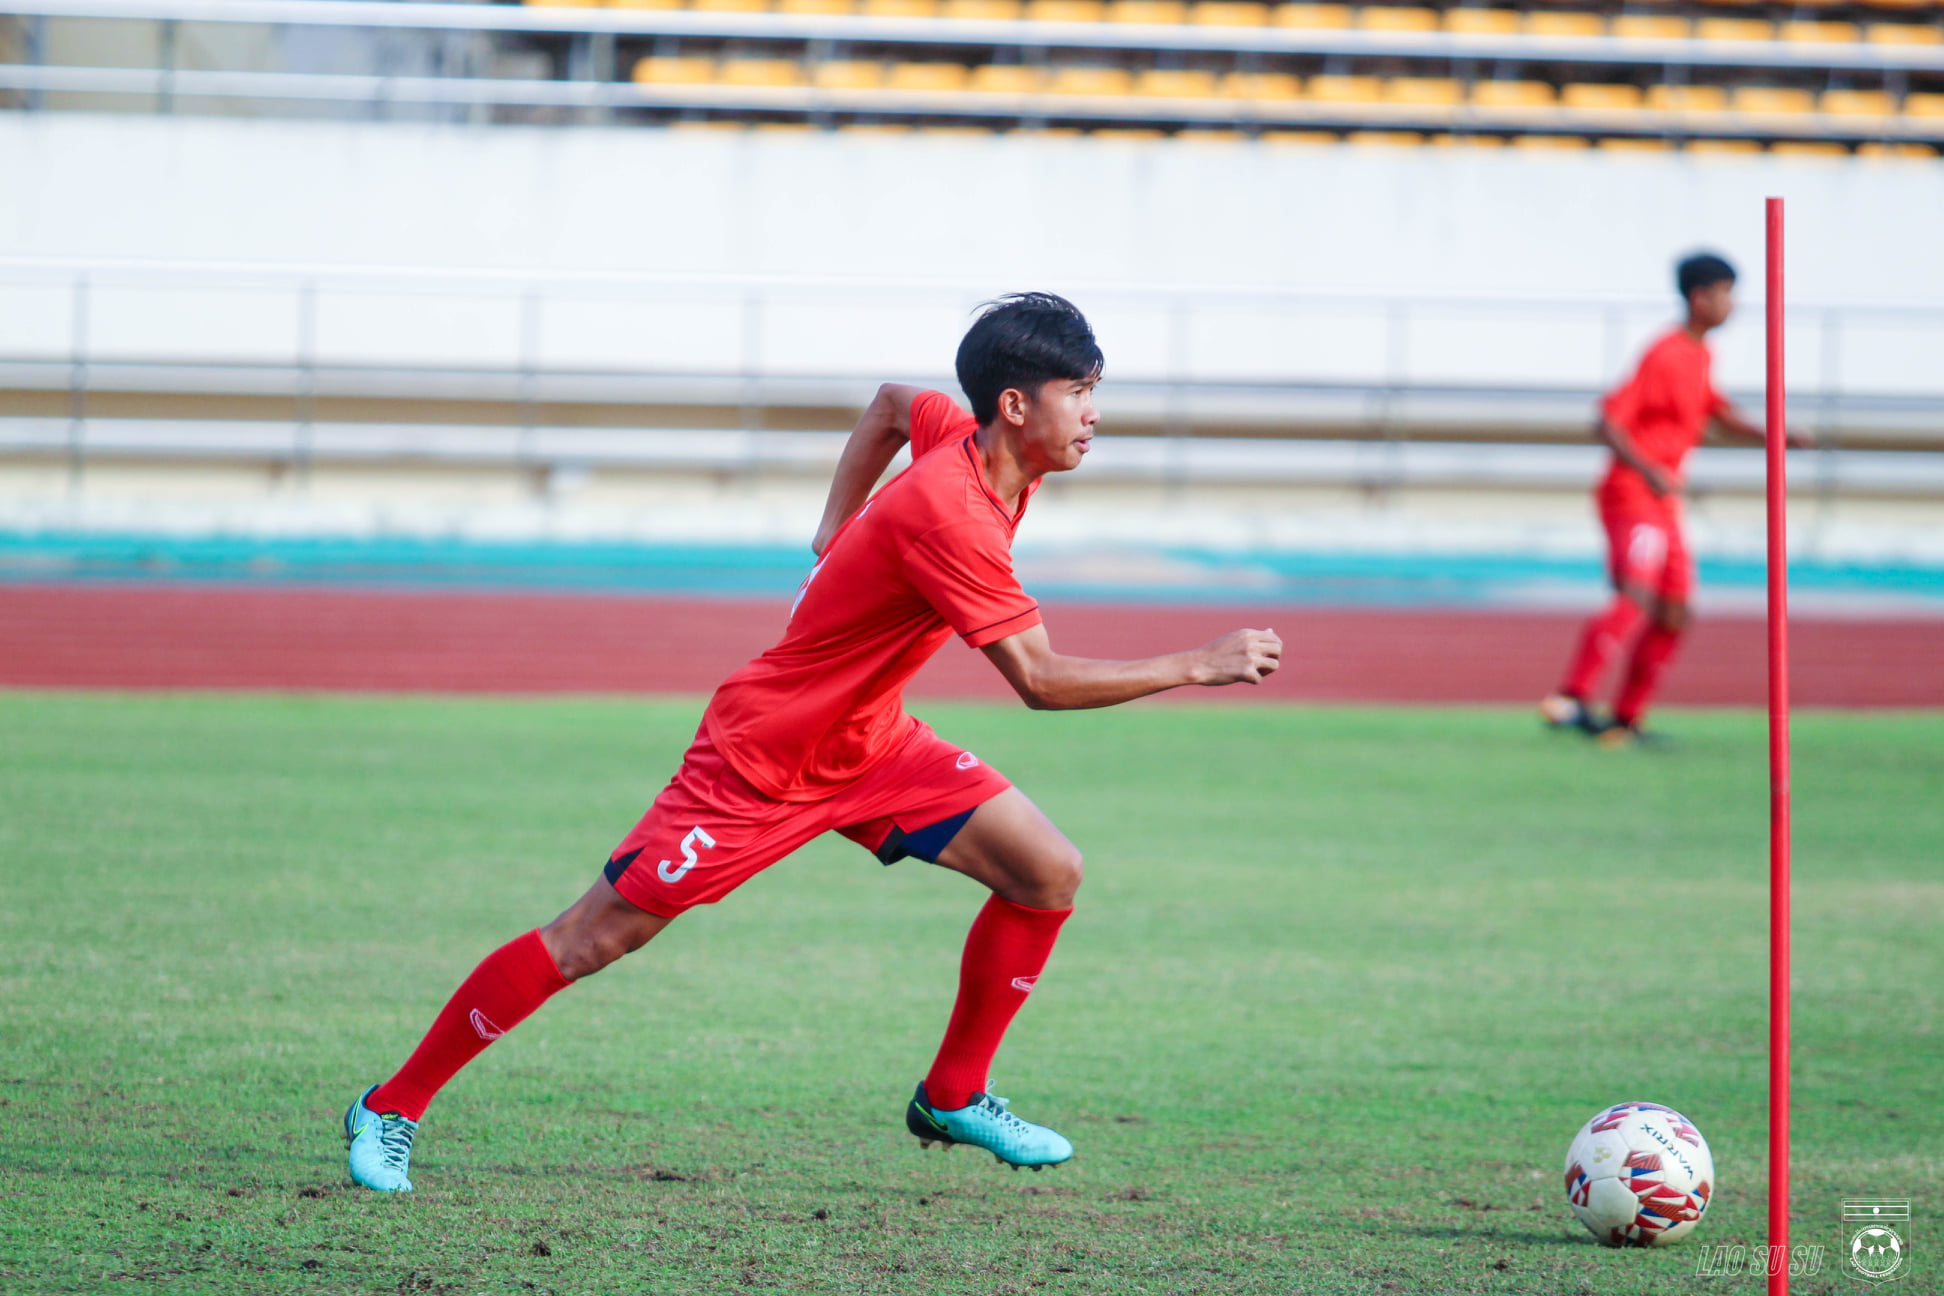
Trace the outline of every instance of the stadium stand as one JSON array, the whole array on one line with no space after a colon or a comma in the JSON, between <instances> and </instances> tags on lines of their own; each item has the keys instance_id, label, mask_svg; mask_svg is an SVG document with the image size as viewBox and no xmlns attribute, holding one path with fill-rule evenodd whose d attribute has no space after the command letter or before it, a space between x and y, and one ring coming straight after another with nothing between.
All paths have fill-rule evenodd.
<instances>
[{"instance_id":1,"label":"stadium stand","mask_svg":"<svg viewBox=\"0 0 1944 1296\"><path fill-rule=\"evenodd\" d=\"M1260 3L1255 0L614 0L606 5L533 0L518 6L447 5L455 29L469 16L507 61L545 74L374 86L390 103L417 94L423 103L490 104L504 121L579 105L611 121L1159 133L1197 138L1309 136L1360 143L1441 143L1450 140L1687 148L1700 155L1759 149L1935 158L1944 147L1944 4L1936 0L1861 0L1789 7L1764 0L1542 0L1541 4ZM29 66L0 64L0 93L86 90L276 97L289 72L220 87L193 70ZM24 9L56 16L70 0L41 0Z\"/></svg>"}]
</instances>

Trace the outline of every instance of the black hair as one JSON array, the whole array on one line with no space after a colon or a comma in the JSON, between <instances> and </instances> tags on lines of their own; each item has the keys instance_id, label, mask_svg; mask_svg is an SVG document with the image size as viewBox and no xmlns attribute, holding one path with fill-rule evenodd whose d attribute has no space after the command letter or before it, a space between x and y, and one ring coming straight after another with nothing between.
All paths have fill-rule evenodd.
<instances>
[{"instance_id":1,"label":"black hair","mask_svg":"<svg viewBox=\"0 0 1944 1296\"><path fill-rule=\"evenodd\" d=\"M1703 252L1686 257L1678 263L1676 273L1677 289L1684 300L1696 291L1724 281L1732 283L1737 279L1736 271L1728 261L1716 254Z\"/></svg>"},{"instance_id":2,"label":"black hair","mask_svg":"<svg viewBox=\"0 0 1944 1296\"><path fill-rule=\"evenodd\" d=\"M1073 381L1098 380L1105 361L1090 325L1077 307L1058 295L1041 292L1008 294L986 304L960 344L955 363L957 377L971 403L972 415L981 427L990 425L997 417L999 396L1009 388L1035 393L1045 382L1062 379Z\"/></svg>"}]
</instances>

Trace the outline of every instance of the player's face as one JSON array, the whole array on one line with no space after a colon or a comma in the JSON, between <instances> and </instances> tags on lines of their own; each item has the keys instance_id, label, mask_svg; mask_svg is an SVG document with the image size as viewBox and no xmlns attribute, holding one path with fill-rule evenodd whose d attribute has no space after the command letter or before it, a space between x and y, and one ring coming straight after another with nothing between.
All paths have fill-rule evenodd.
<instances>
[{"instance_id":1,"label":"player's face","mask_svg":"<svg viewBox=\"0 0 1944 1296\"><path fill-rule=\"evenodd\" d=\"M1098 378L1076 380L1055 379L1044 384L1024 405L1025 418L1021 437L1022 447L1041 472L1067 471L1077 467L1089 449L1099 417L1093 394Z\"/></svg>"},{"instance_id":2,"label":"player's face","mask_svg":"<svg viewBox=\"0 0 1944 1296\"><path fill-rule=\"evenodd\" d=\"M1716 328L1725 323L1734 311L1734 282L1724 280L1695 290L1690 296L1691 313L1704 328Z\"/></svg>"}]
</instances>

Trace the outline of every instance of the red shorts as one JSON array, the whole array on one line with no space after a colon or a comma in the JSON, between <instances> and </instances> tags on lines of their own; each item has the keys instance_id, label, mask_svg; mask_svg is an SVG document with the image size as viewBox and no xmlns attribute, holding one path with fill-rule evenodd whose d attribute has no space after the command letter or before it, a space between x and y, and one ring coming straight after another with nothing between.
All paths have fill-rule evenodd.
<instances>
[{"instance_id":1,"label":"red shorts","mask_svg":"<svg viewBox=\"0 0 1944 1296\"><path fill-rule=\"evenodd\" d=\"M1685 538L1683 520L1677 507L1648 508L1616 506L1601 500L1601 515L1609 540L1609 571L1616 589L1631 585L1647 587L1663 600L1687 602L1695 585L1695 565Z\"/></svg>"},{"instance_id":2,"label":"red shorts","mask_svg":"<svg viewBox=\"0 0 1944 1296\"><path fill-rule=\"evenodd\" d=\"M1010 781L969 752L943 741L923 722L914 722L913 732L896 753L833 796L816 802L782 802L766 796L741 776L701 729L674 778L611 856L604 874L627 901L658 916L673 917L695 905L718 902L741 884L827 830L836 830L891 863L905 837L968 812L1011 786Z\"/></svg>"}]
</instances>

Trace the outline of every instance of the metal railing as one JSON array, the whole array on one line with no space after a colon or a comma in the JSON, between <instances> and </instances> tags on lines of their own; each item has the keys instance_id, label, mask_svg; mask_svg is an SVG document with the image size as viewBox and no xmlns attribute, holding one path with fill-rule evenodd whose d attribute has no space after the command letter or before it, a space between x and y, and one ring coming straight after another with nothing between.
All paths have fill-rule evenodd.
<instances>
[{"instance_id":1,"label":"metal railing","mask_svg":"<svg viewBox=\"0 0 1944 1296\"><path fill-rule=\"evenodd\" d=\"M276 395L291 400L293 458L302 459L324 397L463 398L513 405L518 427L539 428L544 409L574 402L729 407L748 430L764 427L774 406L857 408L879 380L923 381L953 389L947 361L972 310L1002 286L910 278L448 269L0 257L0 388L65 394L69 450L77 469L89 452L90 396L102 392ZM1256 434L1535 440L1584 437L1594 399L1669 314L1665 300L1314 294L1263 286L1060 284L1090 311L1110 356L1105 400L1119 423L1181 438L1199 427L1252 428ZM1793 418L1834 440L1944 447L1944 375L1930 359L1944 343L1944 308L1793 302ZM1912 365L1869 382L1856 367L1882 363L1885 337L1901 338ZM1722 385L1756 387L1760 370L1751 362Z\"/></svg>"},{"instance_id":2,"label":"metal railing","mask_svg":"<svg viewBox=\"0 0 1944 1296\"><path fill-rule=\"evenodd\" d=\"M373 29L700 38L1028 50L1069 49L1247 53L1663 67L1802 68L1865 71L1944 71L1944 48L1921 45L1521 35L1018 20L922 19L865 16L425 3L372 3L368 0L9 0L7 12L28 16Z\"/></svg>"},{"instance_id":3,"label":"metal railing","mask_svg":"<svg viewBox=\"0 0 1944 1296\"><path fill-rule=\"evenodd\" d=\"M1503 35L1006 20L910 19L863 16L316 0L18 0L7 9L28 23L24 60L0 65L0 91L20 93L30 108L57 94L148 98L163 112L188 101L451 110L543 109L605 120L618 112L772 114L826 121L848 117L1046 123L1439 130L1944 144L1944 118L1797 113L1690 112L1255 100L703 84L634 84L620 63L615 42L724 42L815 62L844 47L884 50L954 49L1034 63L1054 52L1143 52L1327 59L1399 59L1457 68L1505 64L1666 69L1675 81L1708 68L1861 74L1898 93L1911 76L1944 76L1944 46ZM373 57L374 70L181 67L179 31L190 23L291 30L560 39L568 49L547 75L477 75L477 58L433 69L392 67L396 59ZM43 29L51 18L153 23L159 32L152 66L86 66L48 63Z\"/></svg>"}]
</instances>

